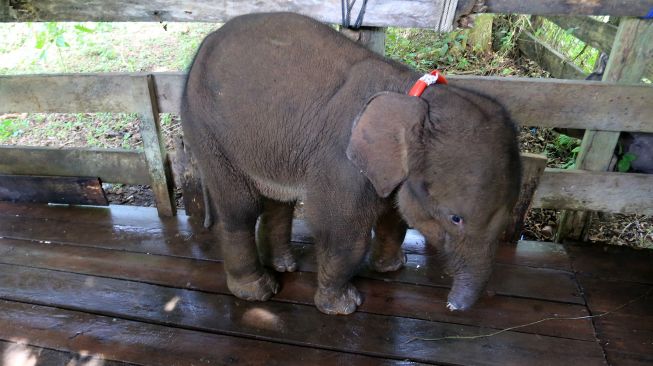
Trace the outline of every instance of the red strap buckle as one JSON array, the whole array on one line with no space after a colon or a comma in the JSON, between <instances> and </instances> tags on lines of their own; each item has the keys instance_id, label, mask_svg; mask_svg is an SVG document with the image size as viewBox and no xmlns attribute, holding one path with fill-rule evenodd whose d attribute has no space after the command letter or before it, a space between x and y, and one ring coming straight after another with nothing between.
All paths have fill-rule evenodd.
<instances>
[{"instance_id":1,"label":"red strap buckle","mask_svg":"<svg viewBox=\"0 0 653 366\"><path fill-rule=\"evenodd\" d=\"M433 70L432 72L423 76L415 83L407 95L411 96L415 96L417 97L421 96L425 89L429 86L436 83L443 84L448 84L448 82L444 76L437 70Z\"/></svg>"}]
</instances>

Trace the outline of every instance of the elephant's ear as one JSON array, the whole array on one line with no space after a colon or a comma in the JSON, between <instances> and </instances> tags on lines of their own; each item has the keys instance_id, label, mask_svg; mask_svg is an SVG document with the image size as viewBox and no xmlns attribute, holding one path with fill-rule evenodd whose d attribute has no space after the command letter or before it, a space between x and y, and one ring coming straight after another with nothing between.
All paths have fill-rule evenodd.
<instances>
[{"instance_id":1,"label":"elephant's ear","mask_svg":"<svg viewBox=\"0 0 653 366\"><path fill-rule=\"evenodd\" d=\"M372 183L377 193L382 197L386 197L400 184L405 180L408 174L408 146L411 141L411 135L415 130L416 125L421 126L426 116L428 106L421 98L388 92L383 92L372 97L358 116L354 124L346 155L362 172Z\"/></svg>"}]
</instances>

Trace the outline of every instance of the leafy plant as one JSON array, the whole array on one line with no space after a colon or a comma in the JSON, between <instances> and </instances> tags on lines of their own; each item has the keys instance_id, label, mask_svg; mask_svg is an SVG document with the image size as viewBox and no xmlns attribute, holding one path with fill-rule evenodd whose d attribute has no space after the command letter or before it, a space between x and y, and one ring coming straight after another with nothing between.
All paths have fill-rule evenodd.
<instances>
[{"instance_id":1,"label":"leafy plant","mask_svg":"<svg viewBox=\"0 0 653 366\"><path fill-rule=\"evenodd\" d=\"M551 159L559 161L559 167L563 169L574 169L576 158L581 149L580 146L580 140L561 133L554 141L554 144L547 144L547 154Z\"/></svg>"},{"instance_id":2,"label":"leafy plant","mask_svg":"<svg viewBox=\"0 0 653 366\"><path fill-rule=\"evenodd\" d=\"M631 167L631 163L637 159L637 156L634 154L629 152L629 153L622 154L624 155L618 160L617 166L617 170L620 172L627 172L629 171Z\"/></svg>"},{"instance_id":3,"label":"leafy plant","mask_svg":"<svg viewBox=\"0 0 653 366\"><path fill-rule=\"evenodd\" d=\"M0 122L0 141L6 140L12 137L20 136L24 131L27 126L27 122L23 120L11 119L5 119Z\"/></svg>"},{"instance_id":4,"label":"leafy plant","mask_svg":"<svg viewBox=\"0 0 653 366\"><path fill-rule=\"evenodd\" d=\"M40 25L35 32L35 48L41 51L39 58L40 60L44 60L47 56L49 50L54 46L57 50L57 51L61 65L65 70L65 65L60 49L70 47L70 44L66 38L70 36L69 31L70 28L65 25L65 23L51 22L47 22ZM84 41L83 34L94 33L94 30L89 28L82 24L75 24L72 29L74 30L73 32L77 37L77 41L80 43Z\"/></svg>"}]
</instances>

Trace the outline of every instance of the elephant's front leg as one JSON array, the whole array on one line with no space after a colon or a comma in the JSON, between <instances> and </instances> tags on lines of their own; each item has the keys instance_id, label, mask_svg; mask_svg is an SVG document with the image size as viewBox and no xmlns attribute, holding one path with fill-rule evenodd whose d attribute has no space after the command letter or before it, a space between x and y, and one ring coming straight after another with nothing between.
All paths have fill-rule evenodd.
<instances>
[{"instance_id":1,"label":"elephant's front leg","mask_svg":"<svg viewBox=\"0 0 653 366\"><path fill-rule=\"evenodd\" d=\"M360 267L366 253L371 237L370 232L371 226L366 230L357 230L355 225L344 221L339 225L330 226L330 230L322 232L315 232L318 267L318 287L314 300L318 309L327 314L352 314L362 302L362 298L359 292L349 281Z\"/></svg>"},{"instance_id":2,"label":"elephant's front leg","mask_svg":"<svg viewBox=\"0 0 653 366\"><path fill-rule=\"evenodd\" d=\"M403 266L406 262L406 257L401 247L405 237L408 226L394 207L390 207L378 218L375 228L375 235L372 244L369 260L369 264L372 269L378 272L388 272L397 270Z\"/></svg>"}]
</instances>

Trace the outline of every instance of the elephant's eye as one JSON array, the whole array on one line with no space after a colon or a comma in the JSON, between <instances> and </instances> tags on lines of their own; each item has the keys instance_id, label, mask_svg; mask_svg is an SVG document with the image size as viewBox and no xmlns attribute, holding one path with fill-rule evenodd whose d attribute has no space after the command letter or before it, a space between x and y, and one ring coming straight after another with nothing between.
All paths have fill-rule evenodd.
<instances>
[{"instance_id":1,"label":"elephant's eye","mask_svg":"<svg viewBox=\"0 0 653 366\"><path fill-rule=\"evenodd\" d=\"M457 215L451 215L450 218L451 222L456 225L459 225L463 223L463 218Z\"/></svg>"}]
</instances>

